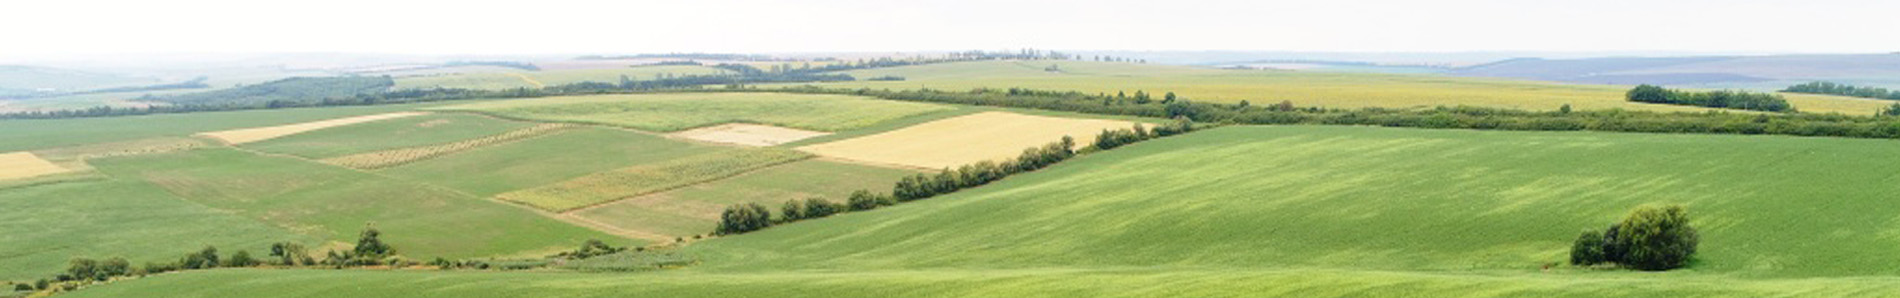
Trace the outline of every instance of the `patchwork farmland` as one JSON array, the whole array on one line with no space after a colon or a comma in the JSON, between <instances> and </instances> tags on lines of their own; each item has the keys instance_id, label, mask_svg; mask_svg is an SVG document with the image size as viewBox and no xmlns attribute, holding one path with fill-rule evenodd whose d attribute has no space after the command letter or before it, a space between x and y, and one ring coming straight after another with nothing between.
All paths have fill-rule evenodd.
<instances>
[{"instance_id":1,"label":"patchwork farmland","mask_svg":"<svg viewBox=\"0 0 1900 298\"><path fill-rule=\"evenodd\" d=\"M871 297L910 296L1438 296L1878 296L1900 289L1900 259L1874 253L1896 245L1893 204L1900 117L1866 116L1894 101L1785 94L1799 112L1780 113L1632 102L1624 87L1432 75L1250 70L1036 57L980 58L963 53L935 57L801 63L734 58L731 64L626 66L605 58L582 70L491 63L389 73L396 90L247 107L243 97L205 110L133 110L0 120L0 281L21 290L10 296L160 297L285 296L324 297L710 296ZM1630 242L1657 225L1670 225L1671 241L1688 239L1693 257L1664 272L1635 272ZM1684 206L1689 212L1653 215L1658 206ZM1610 264L1578 261L1593 248Z\"/></svg>"}]
</instances>

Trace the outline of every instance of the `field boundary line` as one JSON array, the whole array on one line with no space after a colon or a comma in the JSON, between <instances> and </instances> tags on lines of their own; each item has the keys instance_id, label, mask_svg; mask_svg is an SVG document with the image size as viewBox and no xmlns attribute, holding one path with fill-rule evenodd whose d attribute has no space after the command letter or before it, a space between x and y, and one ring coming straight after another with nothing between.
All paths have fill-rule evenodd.
<instances>
[{"instance_id":1,"label":"field boundary line","mask_svg":"<svg viewBox=\"0 0 1900 298\"><path fill-rule=\"evenodd\" d=\"M547 86L545 84L523 74L510 72L508 74L513 76L537 88L544 88Z\"/></svg>"},{"instance_id":2,"label":"field boundary line","mask_svg":"<svg viewBox=\"0 0 1900 298\"><path fill-rule=\"evenodd\" d=\"M243 152L266 157L289 158L322 165L340 168L395 181L409 183L451 193L474 200L481 201L523 209L544 217L564 222L583 228L613 235L660 242L671 239L662 237L658 238L652 238L654 234L625 230L583 221L576 221L576 217L571 217L510 201L501 200L491 197L484 197L449 187L426 182L408 179L367 170L338 166L299 156L258 151L252 149L233 146L224 146ZM211 208L216 211L225 209ZM291 227L281 227L287 229Z\"/></svg>"},{"instance_id":3,"label":"field boundary line","mask_svg":"<svg viewBox=\"0 0 1900 298\"><path fill-rule=\"evenodd\" d=\"M797 162L815 159L819 157L812 154L805 153L806 157L770 164L724 176L679 185L637 194L623 196L610 200L588 204L576 207L558 211L559 214L573 214L577 216L577 213L624 201L635 198L642 197L705 184L730 179Z\"/></svg>"},{"instance_id":4,"label":"field boundary line","mask_svg":"<svg viewBox=\"0 0 1900 298\"><path fill-rule=\"evenodd\" d=\"M316 160L323 163L346 167L371 170L395 167L477 149L514 143L538 138L559 133L576 127L576 125L561 123L546 123L487 136L441 144L419 146L375 151L321 159ZM384 162L384 157L395 155L394 161Z\"/></svg>"}]
</instances>

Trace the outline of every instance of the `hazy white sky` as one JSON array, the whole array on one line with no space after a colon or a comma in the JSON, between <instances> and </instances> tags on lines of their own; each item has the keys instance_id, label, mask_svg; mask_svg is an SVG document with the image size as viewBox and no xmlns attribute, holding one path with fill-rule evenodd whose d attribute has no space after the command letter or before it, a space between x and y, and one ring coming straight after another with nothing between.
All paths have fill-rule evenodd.
<instances>
[{"instance_id":1,"label":"hazy white sky","mask_svg":"<svg viewBox=\"0 0 1900 298\"><path fill-rule=\"evenodd\" d=\"M154 52L347 52L441 54L520 54L549 53L898 51L1033 48L1080 50L1264 50L1287 51L1611 51L1900 52L1900 0L1684 0L1507 1L1491 0L1126 1L1122 0L1069 1L993 0L959 1L828 0L814 1L725 1L719 0L607 1L548 0L480 1L327 0L321 1L227 1L223 0L113 1L65 0L57 1L8 1L0 26L5 31L0 56Z\"/></svg>"}]
</instances>

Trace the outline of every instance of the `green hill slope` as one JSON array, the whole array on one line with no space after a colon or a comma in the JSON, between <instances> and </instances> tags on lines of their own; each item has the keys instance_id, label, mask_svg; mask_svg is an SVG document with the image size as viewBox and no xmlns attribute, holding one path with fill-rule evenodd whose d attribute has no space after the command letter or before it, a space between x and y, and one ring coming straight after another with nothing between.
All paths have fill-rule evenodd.
<instances>
[{"instance_id":1,"label":"green hill slope","mask_svg":"<svg viewBox=\"0 0 1900 298\"><path fill-rule=\"evenodd\" d=\"M1082 158L972 190L900 206L775 227L763 231L702 242L685 249L703 263L688 269L634 274L322 271L221 271L174 274L116 284L80 293L79 297L137 293L172 295L270 294L281 286L300 296L354 297L383 292L436 296L531 294L547 296L715 296L736 293L795 296L974 295L1149 296L1270 295L1325 296L1453 295L1462 296L1664 296L1863 295L1900 290L1900 255L1883 253L1900 244L1894 235L1900 206L1886 200L1900 193L1900 149L1892 141L1785 137L1423 130L1355 127L1230 127L1139 144ZM1600 229L1635 206L1647 203L1687 204L1703 234L1701 254L1690 268L1658 274L1541 266L1563 262L1569 242L1582 229Z\"/></svg>"}]
</instances>

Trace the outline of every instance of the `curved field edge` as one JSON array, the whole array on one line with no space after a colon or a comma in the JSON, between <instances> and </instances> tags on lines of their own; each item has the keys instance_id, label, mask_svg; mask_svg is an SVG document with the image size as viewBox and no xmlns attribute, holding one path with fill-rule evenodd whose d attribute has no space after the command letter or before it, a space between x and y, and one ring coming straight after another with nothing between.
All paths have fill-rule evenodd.
<instances>
[{"instance_id":1,"label":"curved field edge","mask_svg":"<svg viewBox=\"0 0 1900 298\"><path fill-rule=\"evenodd\" d=\"M88 288L62 297L328 297L351 298L396 297L721 297L746 296L773 297L1201 297L1257 296L1308 297L1743 297L1782 296L1840 297L1871 296L1900 291L1900 278L1829 278L1786 280L1762 280L1716 277L1658 279L1642 272L1582 277L1568 274L1400 272L1315 269L1269 269L1247 270L1183 268L1145 269L1061 269L981 270L813 271L720 274L682 271L623 273L313 270L227 269L166 274Z\"/></svg>"}]
</instances>

